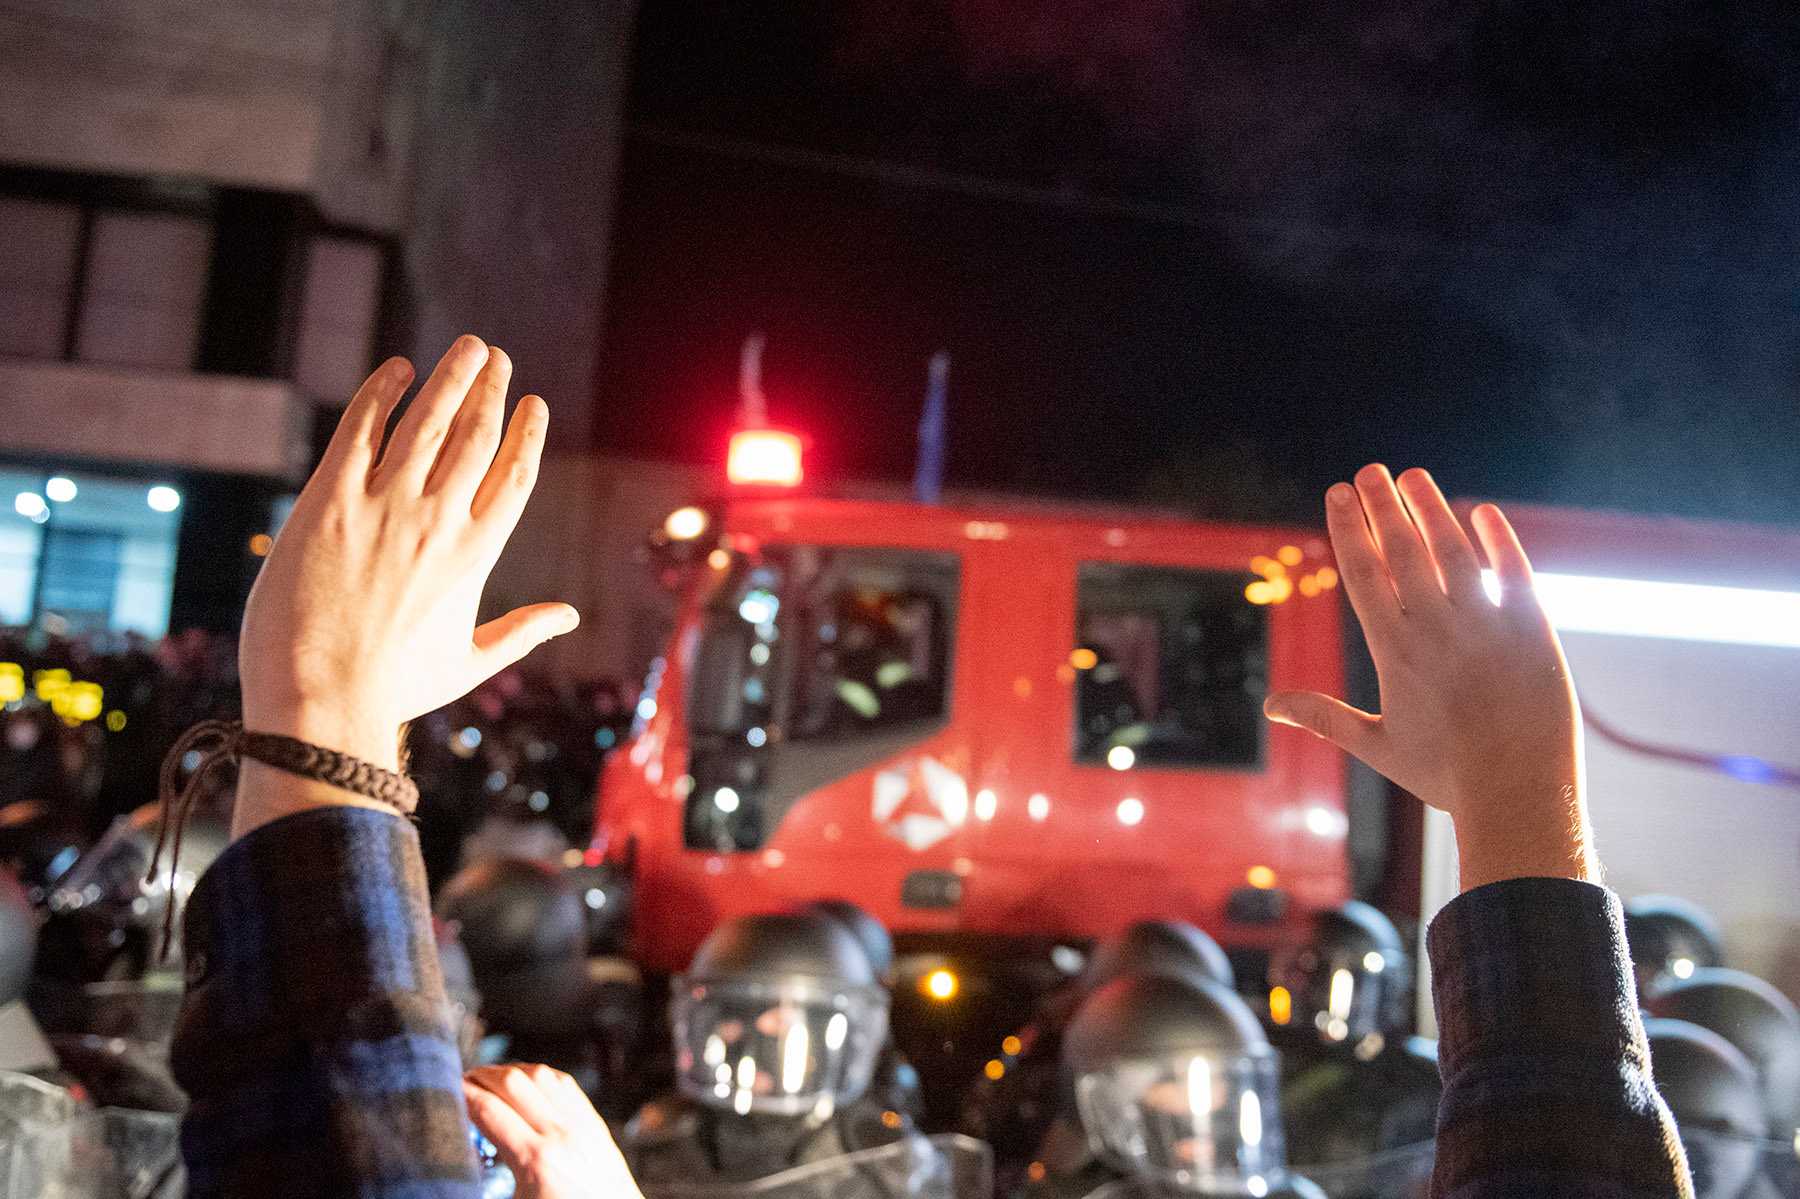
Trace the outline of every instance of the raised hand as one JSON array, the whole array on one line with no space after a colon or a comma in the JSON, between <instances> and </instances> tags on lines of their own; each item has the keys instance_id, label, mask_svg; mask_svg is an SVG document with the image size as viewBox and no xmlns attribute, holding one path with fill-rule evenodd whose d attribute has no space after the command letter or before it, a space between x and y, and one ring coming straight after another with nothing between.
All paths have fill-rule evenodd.
<instances>
[{"instance_id":1,"label":"raised hand","mask_svg":"<svg viewBox=\"0 0 1800 1199\"><path fill-rule=\"evenodd\" d=\"M1504 514L1490 504L1475 508L1471 523L1501 588L1499 604L1487 598L1474 548L1431 477L1416 467L1400 475L1398 488L1384 466L1370 465L1357 474L1355 486L1339 482L1327 492L1327 523L1345 589L1363 629L1379 677L1380 715L1366 713L1334 698L1311 692L1272 693L1264 706L1270 719L1306 729L1345 750L1425 802L1450 814L1456 823L1464 889L1514 876L1599 879L1585 804L1580 716L1570 674L1557 637L1533 592L1531 566Z\"/></svg>"},{"instance_id":2,"label":"raised hand","mask_svg":"<svg viewBox=\"0 0 1800 1199\"><path fill-rule=\"evenodd\" d=\"M452 701L545 641L576 626L578 614L565 603L532 604L476 627L481 590L532 491L549 415L541 398L527 395L502 433L511 364L504 352L464 335L446 353L383 447L384 429L414 374L405 359L389 359L370 376L349 405L317 470L307 484L252 589L242 629L240 655L246 728L292 736L390 768L397 766L398 733L405 722ZM241 800L238 832L273 816ZM264 774L249 764L245 777Z\"/></svg>"},{"instance_id":3,"label":"raised hand","mask_svg":"<svg viewBox=\"0 0 1800 1199\"><path fill-rule=\"evenodd\" d=\"M479 1067L465 1075L463 1089L473 1123L496 1147L502 1160L515 1175L517 1199L615 1199L641 1195L605 1123L570 1076L544 1065Z\"/></svg>"}]
</instances>

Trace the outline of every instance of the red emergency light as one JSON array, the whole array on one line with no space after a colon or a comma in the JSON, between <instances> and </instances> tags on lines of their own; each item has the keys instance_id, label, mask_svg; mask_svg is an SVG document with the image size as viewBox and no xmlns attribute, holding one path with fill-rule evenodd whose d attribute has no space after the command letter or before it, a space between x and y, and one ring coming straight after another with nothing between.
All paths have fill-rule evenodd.
<instances>
[{"instance_id":1,"label":"red emergency light","mask_svg":"<svg viewBox=\"0 0 1800 1199\"><path fill-rule=\"evenodd\" d=\"M767 428L737 430L730 439L727 462L727 478L732 485L789 488L798 486L803 480L801 439L793 433Z\"/></svg>"}]
</instances>

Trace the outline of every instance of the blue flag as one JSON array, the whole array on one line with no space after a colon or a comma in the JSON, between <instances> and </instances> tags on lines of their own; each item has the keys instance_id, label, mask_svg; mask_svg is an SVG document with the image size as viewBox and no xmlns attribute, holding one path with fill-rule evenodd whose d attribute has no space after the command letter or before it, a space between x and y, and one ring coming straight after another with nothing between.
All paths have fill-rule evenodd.
<instances>
[{"instance_id":1,"label":"blue flag","mask_svg":"<svg viewBox=\"0 0 1800 1199\"><path fill-rule=\"evenodd\" d=\"M939 351L930 359L928 385L918 433L918 453L914 482L915 496L921 503L937 503L941 495L944 466L947 383L950 360L947 352Z\"/></svg>"}]
</instances>

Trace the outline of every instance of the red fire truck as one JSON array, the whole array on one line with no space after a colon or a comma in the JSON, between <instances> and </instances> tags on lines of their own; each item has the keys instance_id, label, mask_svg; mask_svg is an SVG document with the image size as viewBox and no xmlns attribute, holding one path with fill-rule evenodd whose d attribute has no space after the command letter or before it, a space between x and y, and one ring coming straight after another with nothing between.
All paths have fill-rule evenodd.
<instances>
[{"instance_id":1,"label":"red fire truck","mask_svg":"<svg viewBox=\"0 0 1800 1199\"><path fill-rule=\"evenodd\" d=\"M594 855L629 872L635 956L650 971L677 972L720 919L825 898L851 899L882 919L912 950L983 937L1080 944L1145 916L1189 919L1237 950L1265 949L1309 912L1349 897L1344 759L1326 743L1263 720L1260 701L1271 687L1342 691L1343 655L1337 576L1316 530L1216 525L1090 509L890 502L826 497L803 489L799 439L764 427L733 438L725 495L672 512L652 539L652 559L678 597L675 630L646 684L633 737L610 761L601 782ZM949 999L958 976L937 969L910 980L927 996Z\"/></svg>"}]
</instances>

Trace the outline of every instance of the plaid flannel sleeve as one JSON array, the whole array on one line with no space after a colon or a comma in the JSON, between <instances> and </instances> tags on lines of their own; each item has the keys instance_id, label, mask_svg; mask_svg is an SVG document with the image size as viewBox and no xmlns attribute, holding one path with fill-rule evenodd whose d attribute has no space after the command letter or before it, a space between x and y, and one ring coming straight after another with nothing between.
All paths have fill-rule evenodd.
<instances>
[{"instance_id":1,"label":"plaid flannel sleeve","mask_svg":"<svg viewBox=\"0 0 1800 1199\"><path fill-rule=\"evenodd\" d=\"M1432 1195L1444 1199L1501 1199L1578 1196L1600 1199L1644 1199L1693 1195L1673 1120L1654 1087L1617 896L1601 886L1564 879L1520 878L1476 888L1446 906L1427 931L1444 1082Z\"/></svg>"},{"instance_id":2,"label":"plaid flannel sleeve","mask_svg":"<svg viewBox=\"0 0 1800 1199\"><path fill-rule=\"evenodd\" d=\"M460 1087L460 1063L434 944L424 871L413 825L380 811L345 807L305 812L274 821L233 843L196 885L184 923L188 989L173 1052L175 1073L191 1098L181 1137L193 1197L355 1195L364 1199L474 1199L479 1189Z\"/></svg>"}]
</instances>

